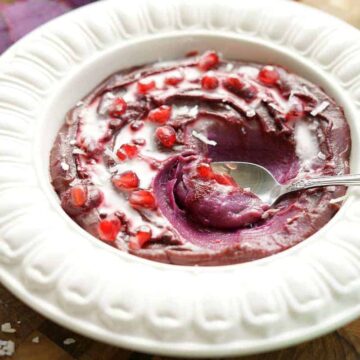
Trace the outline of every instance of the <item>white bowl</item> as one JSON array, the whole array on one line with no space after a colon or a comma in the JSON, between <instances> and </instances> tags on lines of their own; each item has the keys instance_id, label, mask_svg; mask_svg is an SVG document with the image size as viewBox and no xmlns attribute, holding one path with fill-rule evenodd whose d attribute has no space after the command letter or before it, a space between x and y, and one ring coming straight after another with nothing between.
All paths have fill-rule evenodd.
<instances>
[{"instance_id":1,"label":"white bowl","mask_svg":"<svg viewBox=\"0 0 360 360\"><path fill-rule=\"evenodd\" d=\"M133 0L128 4L114 0L93 4L62 17L38 29L11 48L0 60L0 278L3 284L30 306L57 322L90 337L116 345L153 353L193 357L243 355L291 345L331 331L360 315L360 213L359 190L349 189L347 199L339 212L324 228L299 245L278 255L250 263L219 267L187 267L166 265L138 258L111 248L89 235L65 215L50 184L48 170L50 148L66 112L70 108L108 75L122 68L159 59L177 58L190 50L217 49L229 58L280 64L320 85L343 106L351 128L353 142L351 164L352 173L359 172L359 123L356 118L360 107L360 36L358 31L336 19L312 9L291 2L271 1L227 1Z\"/></svg>"}]
</instances>

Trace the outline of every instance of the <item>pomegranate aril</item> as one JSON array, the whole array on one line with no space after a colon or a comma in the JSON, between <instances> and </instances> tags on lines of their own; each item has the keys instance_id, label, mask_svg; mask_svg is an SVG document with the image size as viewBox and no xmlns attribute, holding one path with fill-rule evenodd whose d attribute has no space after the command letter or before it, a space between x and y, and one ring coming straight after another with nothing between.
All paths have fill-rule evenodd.
<instances>
[{"instance_id":1,"label":"pomegranate aril","mask_svg":"<svg viewBox=\"0 0 360 360\"><path fill-rule=\"evenodd\" d=\"M158 142L163 146L167 148L172 148L176 142L176 132L173 127L167 126L162 126L158 128L157 128L155 132L155 136Z\"/></svg>"},{"instance_id":2,"label":"pomegranate aril","mask_svg":"<svg viewBox=\"0 0 360 360\"><path fill-rule=\"evenodd\" d=\"M134 208L139 209L143 208L148 209L155 209L156 207L156 203L155 198L152 192L148 190L136 190L131 193L129 199L130 205Z\"/></svg>"},{"instance_id":3,"label":"pomegranate aril","mask_svg":"<svg viewBox=\"0 0 360 360\"><path fill-rule=\"evenodd\" d=\"M147 117L148 120L152 122L160 124L164 124L170 119L171 113L171 107L166 105L163 105L150 111Z\"/></svg>"},{"instance_id":4,"label":"pomegranate aril","mask_svg":"<svg viewBox=\"0 0 360 360\"><path fill-rule=\"evenodd\" d=\"M106 218L99 221L98 228L98 232L100 239L106 241L110 242L114 242L115 241L117 236L120 231L122 226L121 222L118 218L114 216L109 216L111 217L106 217Z\"/></svg>"},{"instance_id":5,"label":"pomegranate aril","mask_svg":"<svg viewBox=\"0 0 360 360\"><path fill-rule=\"evenodd\" d=\"M131 159L137 156L139 151L137 146L134 144L125 144L121 146L121 148L127 155L127 156Z\"/></svg>"},{"instance_id":6,"label":"pomegranate aril","mask_svg":"<svg viewBox=\"0 0 360 360\"><path fill-rule=\"evenodd\" d=\"M267 85L274 85L278 82L280 77L278 71L272 66L266 65L268 66L264 66L260 71L258 75L258 79L263 83Z\"/></svg>"},{"instance_id":7,"label":"pomegranate aril","mask_svg":"<svg viewBox=\"0 0 360 360\"><path fill-rule=\"evenodd\" d=\"M153 90L156 86L156 84L154 80L142 79L143 80L139 80L137 84L137 89L140 94L145 94L151 90Z\"/></svg>"},{"instance_id":8,"label":"pomegranate aril","mask_svg":"<svg viewBox=\"0 0 360 360\"><path fill-rule=\"evenodd\" d=\"M80 207L84 206L87 200L87 193L86 189L82 186L76 186L72 188L71 189L71 198L72 202L75 207Z\"/></svg>"},{"instance_id":9,"label":"pomegranate aril","mask_svg":"<svg viewBox=\"0 0 360 360\"><path fill-rule=\"evenodd\" d=\"M241 97L243 97L245 101L250 102L255 99L258 93L258 91L256 87L252 85L251 85L247 87L242 89L241 92Z\"/></svg>"},{"instance_id":10,"label":"pomegranate aril","mask_svg":"<svg viewBox=\"0 0 360 360\"><path fill-rule=\"evenodd\" d=\"M188 52L184 55L187 57L193 57L198 55L199 53L200 52L196 50L192 50Z\"/></svg>"},{"instance_id":11,"label":"pomegranate aril","mask_svg":"<svg viewBox=\"0 0 360 360\"><path fill-rule=\"evenodd\" d=\"M126 154L122 149L118 149L116 153L117 156L119 160L124 161L127 159L127 155Z\"/></svg>"},{"instance_id":12,"label":"pomegranate aril","mask_svg":"<svg viewBox=\"0 0 360 360\"><path fill-rule=\"evenodd\" d=\"M285 117L286 120L289 121L296 120L301 118L305 115L303 103L295 103L291 105L291 106Z\"/></svg>"},{"instance_id":13,"label":"pomegranate aril","mask_svg":"<svg viewBox=\"0 0 360 360\"><path fill-rule=\"evenodd\" d=\"M130 126L131 130L136 131L140 130L144 125L144 121L140 120L135 120L131 122Z\"/></svg>"},{"instance_id":14,"label":"pomegranate aril","mask_svg":"<svg viewBox=\"0 0 360 360\"><path fill-rule=\"evenodd\" d=\"M112 179L112 182L115 187L121 190L130 190L138 188L139 184L139 179L135 172L131 171L126 171L126 172L119 174L114 175Z\"/></svg>"},{"instance_id":15,"label":"pomegranate aril","mask_svg":"<svg viewBox=\"0 0 360 360\"><path fill-rule=\"evenodd\" d=\"M202 71L207 71L213 68L219 64L219 57L217 53L215 52L205 52L200 58L198 64L198 68Z\"/></svg>"},{"instance_id":16,"label":"pomegranate aril","mask_svg":"<svg viewBox=\"0 0 360 360\"><path fill-rule=\"evenodd\" d=\"M151 169L154 170L158 170L161 166L161 162L157 160L151 159L149 159L149 162L148 162L150 166Z\"/></svg>"},{"instance_id":17,"label":"pomegranate aril","mask_svg":"<svg viewBox=\"0 0 360 360\"><path fill-rule=\"evenodd\" d=\"M219 83L218 79L215 76L211 75L204 75L201 80L201 85L203 89L208 90L212 90L218 87Z\"/></svg>"},{"instance_id":18,"label":"pomegranate aril","mask_svg":"<svg viewBox=\"0 0 360 360\"><path fill-rule=\"evenodd\" d=\"M110 119L109 124L109 129L114 130L119 129L123 123L123 121L121 119L113 117L113 118Z\"/></svg>"},{"instance_id":19,"label":"pomegranate aril","mask_svg":"<svg viewBox=\"0 0 360 360\"><path fill-rule=\"evenodd\" d=\"M135 236L130 240L129 247L132 250L137 250L142 248L147 242L151 240L152 232L150 228L150 227L144 225L135 230Z\"/></svg>"},{"instance_id":20,"label":"pomegranate aril","mask_svg":"<svg viewBox=\"0 0 360 360\"><path fill-rule=\"evenodd\" d=\"M99 189L93 186L88 186L87 189L87 193L88 201L86 205L87 206L90 208L97 208L102 203L104 199L104 195L102 191Z\"/></svg>"},{"instance_id":21,"label":"pomegranate aril","mask_svg":"<svg viewBox=\"0 0 360 360\"><path fill-rule=\"evenodd\" d=\"M139 139L133 139L133 143L140 146L144 146L146 144L146 140L142 138L137 138Z\"/></svg>"},{"instance_id":22,"label":"pomegranate aril","mask_svg":"<svg viewBox=\"0 0 360 360\"><path fill-rule=\"evenodd\" d=\"M166 85L175 86L177 85L184 80L184 77L179 73L180 74L175 74L169 75L169 76L165 78L165 83Z\"/></svg>"},{"instance_id":23,"label":"pomegranate aril","mask_svg":"<svg viewBox=\"0 0 360 360\"><path fill-rule=\"evenodd\" d=\"M240 80L238 76L234 75L230 75L224 80L223 84L226 89L236 94L241 95L242 89L244 88L245 84Z\"/></svg>"},{"instance_id":24,"label":"pomegranate aril","mask_svg":"<svg viewBox=\"0 0 360 360\"><path fill-rule=\"evenodd\" d=\"M214 178L214 174L212 169L209 164L204 163L200 163L197 167L196 169L197 171L197 175L201 178L205 180L210 180Z\"/></svg>"},{"instance_id":25,"label":"pomegranate aril","mask_svg":"<svg viewBox=\"0 0 360 360\"><path fill-rule=\"evenodd\" d=\"M152 235L151 229L147 226L144 226L137 230L136 235L137 239L139 242L141 246L151 239L151 235Z\"/></svg>"},{"instance_id":26,"label":"pomegranate aril","mask_svg":"<svg viewBox=\"0 0 360 360\"><path fill-rule=\"evenodd\" d=\"M139 151L137 146L134 144L123 144L121 146L117 152L117 155L119 159L123 161L127 159L126 158L132 159L136 157L137 156Z\"/></svg>"},{"instance_id":27,"label":"pomegranate aril","mask_svg":"<svg viewBox=\"0 0 360 360\"><path fill-rule=\"evenodd\" d=\"M119 117L125 113L127 108L127 104L123 98L119 97L115 99L109 110L109 115L112 117Z\"/></svg>"},{"instance_id":28,"label":"pomegranate aril","mask_svg":"<svg viewBox=\"0 0 360 360\"><path fill-rule=\"evenodd\" d=\"M215 181L219 183L220 184L228 186L236 186L236 183L234 179L230 176L226 174L215 174L214 177Z\"/></svg>"},{"instance_id":29,"label":"pomegranate aril","mask_svg":"<svg viewBox=\"0 0 360 360\"><path fill-rule=\"evenodd\" d=\"M93 186L89 185L77 185L72 187L65 191L61 195L61 205L66 212L71 215L76 216L86 213L91 210L99 206L103 200L103 194L100 190Z\"/></svg>"}]
</instances>

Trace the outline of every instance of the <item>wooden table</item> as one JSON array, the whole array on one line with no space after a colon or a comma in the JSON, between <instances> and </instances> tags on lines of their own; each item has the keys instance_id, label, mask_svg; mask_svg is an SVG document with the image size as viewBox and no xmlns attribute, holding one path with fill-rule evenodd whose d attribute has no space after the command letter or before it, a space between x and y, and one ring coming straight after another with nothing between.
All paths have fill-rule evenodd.
<instances>
[{"instance_id":1,"label":"wooden table","mask_svg":"<svg viewBox=\"0 0 360 360\"><path fill-rule=\"evenodd\" d=\"M81 336L61 327L46 319L29 308L18 300L0 285L0 324L9 323L17 331L11 334L0 332L0 340L13 340L16 346L15 354L10 358L16 360L128 360L163 360L167 358L131 352L106 345ZM240 358L244 360L352 360L360 359L360 319L327 336L293 347L284 350L258 355ZM360 0L301 0L305 3L321 8L343 18L354 25L360 27Z\"/></svg>"}]
</instances>

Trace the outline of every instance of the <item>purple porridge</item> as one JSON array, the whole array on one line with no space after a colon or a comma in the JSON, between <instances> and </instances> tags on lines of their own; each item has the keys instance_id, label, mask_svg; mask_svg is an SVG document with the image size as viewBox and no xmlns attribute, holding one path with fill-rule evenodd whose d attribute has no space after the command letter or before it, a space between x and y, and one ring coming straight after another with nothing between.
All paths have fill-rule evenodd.
<instances>
[{"instance_id":1,"label":"purple porridge","mask_svg":"<svg viewBox=\"0 0 360 360\"><path fill-rule=\"evenodd\" d=\"M50 171L53 185L67 214L92 235L120 250L155 261L181 265L221 265L245 262L275 254L293 246L310 236L327 223L339 209L340 200L347 190L342 186L313 189L287 195L271 207L264 203L249 189L240 188L229 175L214 172L208 164L212 161L245 161L259 164L271 171L278 181L284 184L301 178L348 173L351 142L349 128L342 109L319 87L279 66L224 60L217 53L209 51L201 55L196 55L175 61L157 63L122 71L111 76L69 112L51 151Z\"/></svg>"}]
</instances>

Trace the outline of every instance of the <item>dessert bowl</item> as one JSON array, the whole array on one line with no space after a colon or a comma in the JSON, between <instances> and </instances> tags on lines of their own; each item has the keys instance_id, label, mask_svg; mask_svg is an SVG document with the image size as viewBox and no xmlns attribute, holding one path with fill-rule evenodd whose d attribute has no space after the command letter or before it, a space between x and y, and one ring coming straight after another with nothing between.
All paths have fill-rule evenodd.
<instances>
[{"instance_id":1,"label":"dessert bowl","mask_svg":"<svg viewBox=\"0 0 360 360\"><path fill-rule=\"evenodd\" d=\"M52 144L67 111L106 77L121 69L158 60L177 59L192 50L217 50L227 58L255 62L278 64L320 86L343 107L350 126L352 139L351 172L358 173L359 125L356 121L360 99L360 80L358 73L360 50L358 31L332 17L294 3L277 1L229 1L224 4L217 1L137 1L123 7L118 1L107 1L94 4L57 19L33 32L6 52L0 62L0 280L26 303L53 320L83 334L111 344L153 353L194 357L243 355L287 346L329 332L360 315L360 246L357 240L360 211L358 190L349 188L346 200L340 210L328 224L304 242L280 254L245 264L204 268L167 265L153 262L124 253L103 244L80 228L65 214L51 185L49 174L49 155Z\"/></svg>"}]
</instances>

